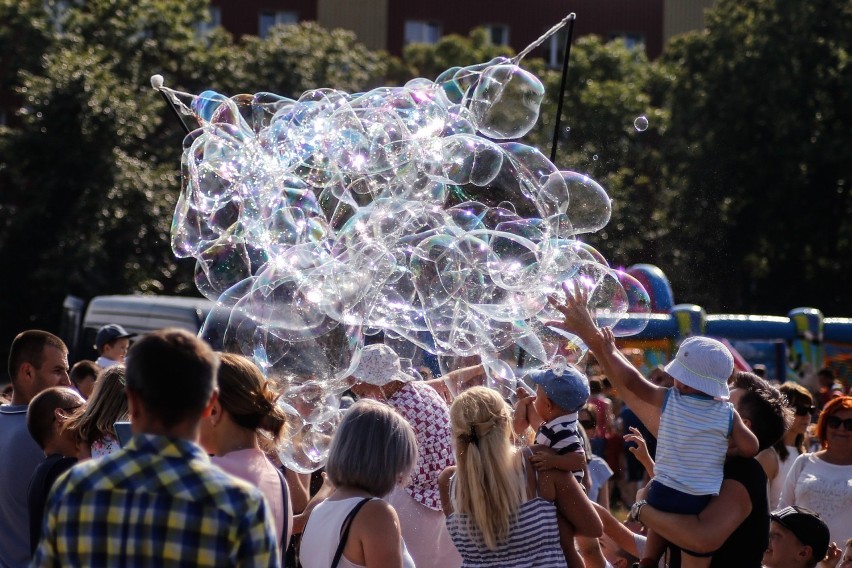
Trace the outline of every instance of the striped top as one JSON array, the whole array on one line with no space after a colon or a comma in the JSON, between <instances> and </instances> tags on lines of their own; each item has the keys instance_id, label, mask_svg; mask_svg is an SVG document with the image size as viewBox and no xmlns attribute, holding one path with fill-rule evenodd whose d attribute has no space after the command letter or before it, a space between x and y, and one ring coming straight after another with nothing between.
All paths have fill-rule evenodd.
<instances>
[{"instance_id":1,"label":"striped top","mask_svg":"<svg viewBox=\"0 0 852 568\"><path fill-rule=\"evenodd\" d=\"M655 469L655 480L672 489L693 495L718 495L723 478L723 468L728 445L728 439L733 429L733 407L730 403L716 400L706 395L682 394L675 388L669 388L663 406L660 422Z\"/></svg>"},{"instance_id":2,"label":"striped top","mask_svg":"<svg viewBox=\"0 0 852 568\"><path fill-rule=\"evenodd\" d=\"M560 416L546 423L541 425L534 440L534 443L550 447L559 455L564 455L570 453L579 453L585 455L584 443L578 432L578 412ZM575 478L582 483L584 475L584 469L571 471Z\"/></svg>"},{"instance_id":3,"label":"striped top","mask_svg":"<svg viewBox=\"0 0 852 568\"><path fill-rule=\"evenodd\" d=\"M513 567L548 568L566 568L566 562L560 545L557 521L557 510L555 504L540 497L536 497L522 504L519 508L517 518L510 528L507 539L495 550L489 550L484 543L475 524L467 522L467 515L452 513L447 518L447 527L452 540L463 560L461 568L509 568Z\"/></svg>"}]
</instances>

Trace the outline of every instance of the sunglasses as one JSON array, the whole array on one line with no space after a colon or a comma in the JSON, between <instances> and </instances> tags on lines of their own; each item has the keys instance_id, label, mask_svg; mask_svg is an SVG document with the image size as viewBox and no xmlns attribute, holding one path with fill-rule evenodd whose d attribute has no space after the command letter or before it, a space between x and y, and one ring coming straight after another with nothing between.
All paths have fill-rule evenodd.
<instances>
[{"instance_id":1,"label":"sunglasses","mask_svg":"<svg viewBox=\"0 0 852 568\"><path fill-rule=\"evenodd\" d=\"M827 416L825 422L828 428L839 429L842 424L846 431L852 432L852 418L850 418L843 420L836 416Z\"/></svg>"},{"instance_id":2,"label":"sunglasses","mask_svg":"<svg viewBox=\"0 0 852 568\"><path fill-rule=\"evenodd\" d=\"M795 415L800 416L813 415L817 407L810 405L812 406L801 406L795 407Z\"/></svg>"}]
</instances>

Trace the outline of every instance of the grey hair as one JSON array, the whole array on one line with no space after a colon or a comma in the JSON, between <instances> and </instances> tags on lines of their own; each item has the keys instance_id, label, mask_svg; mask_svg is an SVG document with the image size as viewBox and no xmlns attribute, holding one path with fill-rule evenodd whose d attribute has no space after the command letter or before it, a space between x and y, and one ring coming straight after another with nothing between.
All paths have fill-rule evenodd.
<instances>
[{"instance_id":1,"label":"grey hair","mask_svg":"<svg viewBox=\"0 0 852 568\"><path fill-rule=\"evenodd\" d=\"M400 477L410 473L417 459L418 452L415 434L409 423L391 407L373 400L364 399L357 402L348 409L332 440L326 472L335 487L347 486L357 488L379 497L389 494L397 484Z\"/></svg>"}]
</instances>

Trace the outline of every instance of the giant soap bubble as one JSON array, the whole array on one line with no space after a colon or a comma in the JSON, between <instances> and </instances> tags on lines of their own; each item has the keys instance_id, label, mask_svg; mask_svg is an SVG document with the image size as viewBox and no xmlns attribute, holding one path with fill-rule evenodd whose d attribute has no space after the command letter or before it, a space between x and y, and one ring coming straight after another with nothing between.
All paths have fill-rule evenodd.
<instances>
[{"instance_id":1,"label":"giant soap bubble","mask_svg":"<svg viewBox=\"0 0 852 568\"><path fill-rule=\"evenodd\" d=\"M182 189L172 224L172 246L176 256L196 258L195 283L202 294L217 303L200 334L218 345L253 358L284 393L280 403L290 418L290 436L279 452L284 464L300 472L322 466L335 424L339 421L339 396L358 362L366 335L381 331L403 354L424 349L446 360L471 357L483 362L490 386L510 393L515 387L517 364L507 354L523 348L529 366L560 364L582 355L586 347L574 337L545 325L559 315L547 303L548 295L562 295L562 283L572 281L586 287L599 324L612 326L619 336L641 332L651 309L647 294L637 280L610 267L600 253L576 238L606 226L612 210L604 188L584 174L561 170L536 149L516 141L535 125L544 93L543 84L514 60L499 58L491 62L447 70L434 81L420 78L399 87L381 87L362 94L317 88L294 100L269 93L228 97L211 91L190 95L161 87L200 126L184 139Z\"/></svg>"}]
</instances>

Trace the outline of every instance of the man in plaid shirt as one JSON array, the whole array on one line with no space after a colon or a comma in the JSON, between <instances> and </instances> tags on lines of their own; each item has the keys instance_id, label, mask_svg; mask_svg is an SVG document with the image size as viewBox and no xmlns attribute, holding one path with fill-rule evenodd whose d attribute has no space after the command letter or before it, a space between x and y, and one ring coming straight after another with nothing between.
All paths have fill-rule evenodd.
<instances>
[{"instance_id":1,"label":"man in plaid shirt","mask_svg":"<svg viewBox=\"0 0 852 568\"><path fill-rule=\"evenodd\" d=\"M218 361L210 347L185 331L173 329L149 334L134 345L127 358L126 388L134 436L122 450L111 455L79 464L58 481L48 500L43 534L31 566L279 566L273 519L260 491L213 466L197 443L200 419L209 412L217 397L216 380Z\"/></svg>"}]
</instances>

